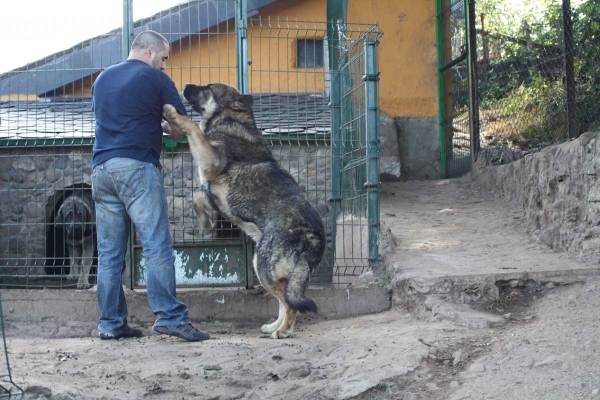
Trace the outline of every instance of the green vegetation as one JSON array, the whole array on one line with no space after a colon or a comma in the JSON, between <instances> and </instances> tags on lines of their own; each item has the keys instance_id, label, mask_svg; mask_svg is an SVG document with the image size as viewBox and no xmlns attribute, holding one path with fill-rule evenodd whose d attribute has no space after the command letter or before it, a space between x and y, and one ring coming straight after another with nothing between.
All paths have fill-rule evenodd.
<instances>
[{"instance_id":1,"label":"green vegetation","mask_svg":"<svg viewBox=\"0 0 600 400\"><path fill-rule=\"evenodd\" d=\"M538 147L566 140L568 136L567 127L564 54L572 55L575 69L575 96L577 123L577 135L587 131L600 129L600 24L600 2L593 0L582 2L573 2L573 44L564 46L561 2L547 0L527 1L514 8L515 2L482 0L477 3L478 13L485 16L484 30L479 26L478 44L480 113L482 121L482 135L488 144L492 145L508 143L523 149Z\"/></svg>"}]
</instances>

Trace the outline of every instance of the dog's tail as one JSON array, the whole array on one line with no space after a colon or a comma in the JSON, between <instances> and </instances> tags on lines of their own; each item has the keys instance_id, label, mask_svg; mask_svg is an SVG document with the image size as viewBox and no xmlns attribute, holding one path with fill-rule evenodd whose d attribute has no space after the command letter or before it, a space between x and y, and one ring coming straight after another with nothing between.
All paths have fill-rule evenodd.
<instances>
[{"instance_id":1,"label":"dog's tail","mask_svg":"<svg viewBox=\"0 0 600 400\"><path fill-rule=\"evenodd\" d=\"M302 313L307 312L317 313L317 306L313 300L308 298L303 294L308 284L311 270L307 261L301 256L291 273L291 274L285 290L286 301L291 308Z\"/></svg>"}]
</instances>

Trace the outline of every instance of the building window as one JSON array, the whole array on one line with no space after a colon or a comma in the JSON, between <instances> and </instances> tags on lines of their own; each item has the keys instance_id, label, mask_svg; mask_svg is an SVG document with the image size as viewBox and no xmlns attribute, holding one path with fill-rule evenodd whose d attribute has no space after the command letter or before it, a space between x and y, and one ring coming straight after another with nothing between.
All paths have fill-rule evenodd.
<instances>
[{"instance_id":1,"label":"building window","mask_svg":"<svg viewBox=\"0 0 600 400\"><path fill-rule=\"evenodd\" d=\"M323 39L297 39L297 68L324 68L324 54Z\"/></svg>"}]
</instances>

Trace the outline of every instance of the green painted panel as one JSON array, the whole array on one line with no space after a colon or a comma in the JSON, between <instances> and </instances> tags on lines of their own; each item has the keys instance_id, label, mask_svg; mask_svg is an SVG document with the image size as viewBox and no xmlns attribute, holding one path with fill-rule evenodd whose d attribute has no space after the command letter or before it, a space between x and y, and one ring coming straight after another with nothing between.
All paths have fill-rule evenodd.
<instances>
[{"instance_id":1,"label":"green painted panel","mask_svg":"<svg viewBox=\"0 0 600 400\"><path fill-rule=\"evenodd\" d=\"M199 245L192 247L174 245L176 282L177 286L195 286L199 285L220 286L246 286L246 257L244 245L220 246L205 246ZM134 286L146 286L145 262L141 249L134 249Z\"/></svg>"}]
</instances>

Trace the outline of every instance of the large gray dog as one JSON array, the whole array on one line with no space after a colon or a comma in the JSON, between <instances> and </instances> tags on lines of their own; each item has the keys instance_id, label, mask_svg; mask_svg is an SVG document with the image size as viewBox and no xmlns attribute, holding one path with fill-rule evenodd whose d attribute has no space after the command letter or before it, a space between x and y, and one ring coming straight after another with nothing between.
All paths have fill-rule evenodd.
<instances>
[{"instance_id":1,"label":"large gray dog","mask_svg":"<svg viewBox=\"0 0 600 400\"><path fill-rule=\"evenodd\" d=\"M56 214L55 220L55 224L63 227L64 236L65 242L69 253L70 267L69 279L77 279L77 289L85 289L90 287L89 278L90 270L93 264L95 245L95 216L94 203L90 193L83 191L76 191L66 197Z\"/></svg>"},{"instance_id":2,"label":"large gray dog","mask_svg":"<svg viewBox=\"0 0 600 400\"><path fill-rule=\"evenodd\" d=\"M164 105L163 113L170 124L177 125L187 134L193 156L197 164L203 190L194 196L194 208L202 225L209 230L213 223L213 212L217 211L238 226L256 242L254 268L261 284L271 294L279 300L279 315L276 321L262 326L262 332L271 334L274 339L293 336L297 312L317 311L316 303L304 295L311 271L320 263L325 247L325 234L321 218L308 201L294 178L280 167L274 158L266 140L256 126L252 109L252 96L240 94L235 88L224 84L214 84L203 86L188 84L183 93L184 97L201 116L200 127L190 119L179 115L171 105Z\"/></svg>"}]
</instances>

